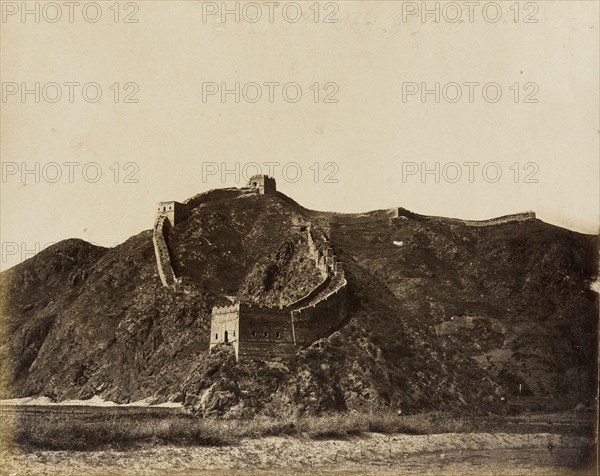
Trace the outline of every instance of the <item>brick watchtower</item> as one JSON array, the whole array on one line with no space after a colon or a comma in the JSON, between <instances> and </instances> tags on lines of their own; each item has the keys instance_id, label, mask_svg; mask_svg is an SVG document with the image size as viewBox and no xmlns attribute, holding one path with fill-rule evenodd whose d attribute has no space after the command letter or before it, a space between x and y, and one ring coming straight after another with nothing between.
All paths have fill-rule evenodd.
<instances>
[{"instance_id":1,"label":"brick watchtower","mask_svg":"<svg viewBox=\"0 0 600 476\"><path fill-rule=\"evenodd\" d=\"M276 194L276 183L275 179L266 175L253 175L249 180L247 186L258 190L259 194Z\"/></svg>"}]
</instances>

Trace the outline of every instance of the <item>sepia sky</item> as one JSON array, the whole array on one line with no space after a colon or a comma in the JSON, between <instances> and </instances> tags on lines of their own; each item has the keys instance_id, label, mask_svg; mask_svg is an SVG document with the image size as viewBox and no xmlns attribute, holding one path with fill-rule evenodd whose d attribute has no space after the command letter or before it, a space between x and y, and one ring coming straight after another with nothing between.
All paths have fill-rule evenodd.
<instances>
[{"instance_id":1,"label":"sepia sky","mask_svg":"<svg viewBox=\"0 0 600 476\"><path fill-rule=\"evenodd\" d=\"M599 5L597 1L496 3L484 1L470 12L464 2L428 2L433 13L422 15L420 2L383 1L283 2L272 8L265 2L227 2L234 13L221 17L221 2L143 1L126 3L100 2L100 19L94 6L72 10L58 1L59 11L29 4L33 12L22 17L21 2L2 2L1 45L1 222L2 270L50 243L75 236L108 247L152 226L156 201L180 200L213 188L244 185L242 173L268 172L272 162L278 189L310 209L352 212L402 206L418 213L478 220L531 209L544 221L585 233L597 233L599 212ZM221 97L222 85L232 91Z\"/></svg>"}]
</instances>

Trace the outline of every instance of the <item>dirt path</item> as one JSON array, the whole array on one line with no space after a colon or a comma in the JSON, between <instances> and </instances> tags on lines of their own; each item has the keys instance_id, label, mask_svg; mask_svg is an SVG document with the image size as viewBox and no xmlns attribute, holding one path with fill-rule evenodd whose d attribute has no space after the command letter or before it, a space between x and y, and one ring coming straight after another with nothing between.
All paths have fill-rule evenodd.
<instances>
[{"instance_id":1,"label":"dirt path","mask_svg":"<svg viewBox=\"0 0 600 476\"><path fill-rule=\"evenodd\" d=\"M57 452L41 451L15 455L3 455L0 475L40 475L103 474L147 475L282 474L408 474L471 474L524 475L528 476L545 474L596 474L591 470L577 470L578 463L588 458L592 443L585 438L552 434L498 434L472 433L468 434L444 434L419 436L370 434L364 437L341 440L313 440L285 437L274 437L246 440L236 446L208 447L149 446L127 451Z\"/></svg>"}]
</instances>

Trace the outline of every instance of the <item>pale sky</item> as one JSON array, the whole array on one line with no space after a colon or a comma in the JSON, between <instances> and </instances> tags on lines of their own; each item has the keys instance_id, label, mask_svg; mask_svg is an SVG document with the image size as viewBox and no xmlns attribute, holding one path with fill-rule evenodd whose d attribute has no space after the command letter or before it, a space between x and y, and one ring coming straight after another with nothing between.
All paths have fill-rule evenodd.
<instances>
[{"instance_id":1,"label":"pale sky","mask_svg":"<svg viewBox=\"0 0 600 476\"><path fill-rule=\"evenodd\" d=\"M144 1L121 6L117 23L110 2L100 2L102 16L95 24L85 20L81 10L75 10L70 24L68 7L57 1L63 17L53 24L57 11L41 10L38 24L33 13L21 18L20 2L4 2L1 29L1 147L2 169L1 213L2 269L12 266L46 244L74 237L110 247L152 226L156 201L181 200L212 188L244 185L233 173L220 178L221 169L256 172L250 164L278 163L273 173L279 189L310 209L352 212L401 206L422 214L481 219L532 209L542 220L584 233L597 233L599 222L599 3L595 1L549 2L522 2L517 12L512 2L501 2L500 20L492 24L479 8L470 13L462 1L462 22L451 23L455 11L440 1L440 21L410 10L422 2L322 2L317 23L313 2L299 2L305 16L294 24L295 5L274 9L271 23L266 2L257 2L262 18L251 24L258 11L240 4L240 22L207 13L222 2ZM84 100L82 85L96 82L103 96L95 103ZM230 90L240 83L239 104L234 94L202 96L224 83ZM434 90L439 82L439 103L434 94L402 96L416 87ZM33 90L40 82L40 93L21 96L23 87ZM93 100L97 86L86 88L87 99ZM475 83L472 103L467 83ZM103 173L96 183L91 183L98 169ZM123 102L130 92L137 103ZM423 165L433 172L421 178ZM324 181L331 172L337 184ZM127 14L138 23L123 23ZM463 97L452 103L459 87ZM485 10L489 20L499 12ZM497 102L492 102L498 90L503 94ZM128 174L138 183L126 183ZM86 10L88 20L97 12ZM298 168L303 175L294 182ZM493 183L499 169L503 175Z\"/></svg>"}]
</instances>

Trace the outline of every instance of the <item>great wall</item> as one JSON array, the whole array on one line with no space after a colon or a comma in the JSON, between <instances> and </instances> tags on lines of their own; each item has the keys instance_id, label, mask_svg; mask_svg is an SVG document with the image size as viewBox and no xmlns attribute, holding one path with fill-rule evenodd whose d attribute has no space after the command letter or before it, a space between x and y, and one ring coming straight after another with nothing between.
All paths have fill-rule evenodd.
<instances>
[{"instance_id":1,"label":"great wall","mask_svg":"<svg viewBox=\"0 0 600 476\"><path fill-rule=\"evenodd\" d=\"M233 345L237 359L258 359L270 354L279 355L294 352L297 347L307 346L317 340L334 332L346 318L347 311L346 300L346 291L347 283L341 263L337 258L324 234L315 232L311 223L304 226L307 234L308 253L322 277L322 281L304 296L285 306L279 307L256 306L238 302L229 306L215 306L212 311L210 349L225 343Z\"/></svg>"},{"instance_id":2,"label":"great wall","mask_svg":"<svg viewBox=\"0 0 600 476\"><path fill-rule=\"evenodd\" d=\"M158 215L155 221L153 232L153 241L158 273L164 287L173 287L176 283L176 277L172 267L170 256L166 239L167 230L169 225L168 217L164 215Z\"/></svg>"},{"instance_id":3,"label":"great wall","mask_svg":"<svg viewBox=\"0 0 600 476\"><path fill-rule=\"evenodd\" d=\"M422 222L443 223L454 225L462 225L474 227L481 227L511 223L519 223L531 221L536 219L536 214L531 211L507 215L485 220L467 220L455 218L421 215L401 207L397 208L383 209L367 213L350 213L342 214L332 213L328 219L330 224L339 224L343 225L367 223L383 220L396 219L409 219Z\"/></svg>"},{"instance_id":4,"label":"great wall","mask_svg":"<svg viewBox=\"0 0 600 476\"><path fill-rule=\"evenodd\" d=\"M330 214L326 222L300 219L294 226L306 233L308 253L323 280L301 298L284 306L270 307L238 302L225 306L216 306L212 308L209 351L218 345L227 344L233 346L237 359L260 359L270 354L281 355L295 352L298 347L304 347L336 331L347 317L347 282L342 264L338 259L324 230L330 231L330 224L355 224L387 219L410 219L418 221L438 222L442 221L454 225L462 225L478 227L535 220L535 213L527 212L478 221L418 215L403 208L392 208L364 214ZM153 233L153 240L159 277L164 287L177 288L179 281L174 273L167 242L168 229L186 218L191 210L202 203L207 194L201 194L183 203L175 202L159 202ZM247 195L261 194L275 195L294 202L276 190L275 179L262 175L250 177L247 187L240 189L226 189L210 192L219 196L230 194Z\"/></svg>"},{"instance_id":5,"label":"great wall","mask_svg":"<svg viewBox=\"0 0 600 476\"><path fill-rule=\"evenodd\" d=\"M485 220L466 220L454 218L440 217L434 217L416 214L401 207L396 209L391 209L392 213L395 218L408 218L420 221L443 222L455 225L463 225L477 227L489 226L510 223L514 223L530 221L536 219L536 214L531 211L507 215Z\"/></svg>"}]
</instances>

